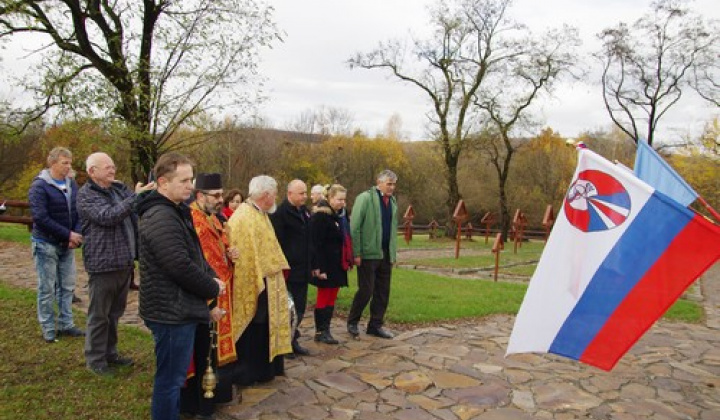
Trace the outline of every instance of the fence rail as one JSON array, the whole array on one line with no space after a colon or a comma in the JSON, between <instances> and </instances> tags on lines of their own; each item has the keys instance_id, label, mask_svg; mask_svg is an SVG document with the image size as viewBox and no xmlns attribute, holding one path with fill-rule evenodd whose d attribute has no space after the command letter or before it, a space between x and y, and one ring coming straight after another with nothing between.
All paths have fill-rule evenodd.
<instances>
[{"instance_id":1,"label":"fence rail","mask_svg":"<svg viewBox=\"0 0 720 420\"><path fill-rule=\"evenodd\" d=\"M0 199L0 222L13 223L26 225L28 229L32 229L33 219L29 212L29 203L25 201L15 200L6 200Z\"/></svg>"},{"instance_id":2,"label":"fence rail","mask_svg":"<svg viewBox=\"0 0 720 420\"><path fill-rule=\"evenodd\" d=\"M546 235L546 230L538 228L536 229L524 229L522 237L530 239L545 239ZM474 238L476 236L481 237L485 237L486 231L484 227L473 227L471 230L463 226L462 230L464 238L469 230ZM429 225L417 225L413 224L412 227L413 234L430 234L433 230ZM488 230L488 237L495 237L496 233L501 233L502 229L492 228ZM439 225L433 228L436 233L442 236L446 226ZM398 228L398 234L404 234L405 230L405 225L400 225ZM512 238L512 228L509 234Z\"/></svg>"}]
</instances>

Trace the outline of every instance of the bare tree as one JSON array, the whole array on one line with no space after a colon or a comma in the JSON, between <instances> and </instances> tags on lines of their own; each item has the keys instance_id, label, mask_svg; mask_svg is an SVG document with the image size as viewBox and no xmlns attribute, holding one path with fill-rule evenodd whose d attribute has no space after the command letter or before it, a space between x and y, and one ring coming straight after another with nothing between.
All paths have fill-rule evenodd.
<instances>
[{"instance_id":1,"label":"bare tree","mask_svg":"<svg viewBox=\"0 0 720 420\"><path fill-rule=\"evenodd\" d=\"M720 107L720 43L716 38L711 47L704 51L701 55L697 65L693 69L692 79L691 84L702 98L714 104L716 107ZM716 21L710 23L714 26L710 28L709 33L716 37L720 36L720 24Z\"/></svg>"},{"instance_id":2,"label":"bare tree","mask_svg":"<svg viewBox=\"0 0 720 420\"><path fill-rule=\"evenodd\" d=\"M693 68L703 75L702 57L719 42L717 35L710 33L703 18L689 10L686 0L659 0L651 3L651 11L632 25L621 23L614 27L603 30L598 36L604 43L602 51L596 54L603 64L601 81L605 106L613 122L636 142L643 137L652 145L659 122L669 109L681 99L683 92L692 81Z\"/></svg>"},{"instance_id":3,"label":"bare tree","mask_svg":"<svg viewBox=\"0 0 720 420\"><path fill-rule=\"evenodd\" d=\"M394 113L388 120L385 125L385 128L382 135L388 139L399 140L405 140L406 136L402 129L403 124L401 116L397 113Z\"/></svg>"},{"instance_id":4,"label":"bare tree","mask_svg":"<svg viewBox=\"0 0 720 420\"><path fill-rule=\"evenodd\" d=\"M498 187L498 200L503 236L506 237L510 227L510 210L508 204L507 185L512 159L519 143L514 138L525 129L532 126L530 106L545 93L551 92L557 81L565 75L572 75L576 60L575 49L580 43L576 30L567 26L557 30L552 30L541 37L533 37L530 33L518 39L523 48L518 48L517 53L505 60L504 71L491 75L496 83L488 84L487 88L479 92L474 99L476 103L488 116L487 123L490 135L481 137L481 146L486 152L497 175Z\"/></svg>"},{"instance_id":5,"label":"bare tree","mask_svg":"<svg viewBox=\"0 0 720 420\"><path fill-rule=\"evenodd\" d=\"M543 45L538 42L531 42L532 36L524 26L513 21L507 14L512 0L441 0L431 10L431 23L434 33L429 40L413 40L408 48L399 41L384 42L374 51L357 55L349 61L351 67L388 70L397 78L419 88L428 98L432 107L428 115L434 137L438 141L445 165L445 174L448 193L446 203L449 220L461 196L457 176L459 157L472 133L477 133L488 114L504 125L507 132L514 126L525 107L521 98L529 105L540 90L548 88L548 82L556 77L559 71L554 56L545 56L552 47L536 50ZM505 102L502 97L504 90L513 90L513 83L518 80L524 83L518 96ZM556 40L550 39L553 47L564 52L566 48ZM515 116L500 109L505 106L519 114ZM513 82L505 81L507 76L514 77ZM509 166L511 152L506 159ZM548 74L541 78L545 68ZM524 70L519 67L530 66Z\"/></svg>"},{"instance_id":6,"label":"bare tree","mask_svg":"<svg viewBox=\"0 0 720 420\"><path fill-rule=\"evenodd\" d=\"M270 44L278 35L271 18L272 9L254 0L100 0L92 1L70 0L2 0L0 4L0 38L19 37L28 32L46 35L48 44L36 50L44 56L40 68L26 85L36 96L39 105L26 111L26 121L37 119L53 108L61 114L118 118L126 125L127 138L132 150L131 164L134 180L143 179L158 155L174 146L168 141L181 125L199 113L232 106L245 106L254 102L256 65L259 48Z\"/></svg>"},{"instance_id":7,"label":"bare tree","mask_svg":"<svg viewBox=\"0 0 720 420\"><path fill-rule=\"evenodd\" d=\"M302 112L295 121L288 124L288 129L307 134L317 134L325 136L350 136L353 130L354 118L352 113L347 109L335 107L328 107L323 105L315 109L307 109Z\"/></svg>"}]
</instances>

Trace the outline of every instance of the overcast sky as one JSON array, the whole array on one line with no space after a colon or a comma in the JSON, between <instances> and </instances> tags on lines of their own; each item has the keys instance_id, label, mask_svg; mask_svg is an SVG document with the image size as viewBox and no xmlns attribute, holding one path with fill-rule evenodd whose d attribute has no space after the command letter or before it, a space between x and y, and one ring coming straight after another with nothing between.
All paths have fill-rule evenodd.
<instances>
[{"instance_id":1,"label":"overcast sky","mask_svg":"<svg viewBox=\"0 0 720 420\"><path fill-rule=\"evenodd\" d=\"M404 130L412 140L426 138L426 112L430 109L421 90L391 78L381 70L349 69L345 62L355 53L371 51L379 42L395 38L406 38L409 34L422 35L427 27L428 17L426 6L432 2L428 0L268 0L276 9L276 22L286 34L284 42L266 53L262 67L264 74L269 80L267 86L270 100L262 107L262 113L274 125L281 128L298 119L302 111L322 106L346 109L354 116L356 126L372 136L381 132L393 113L401 116ZM510 10L510 15L537 32L567 23L578 28L586 50L597 50L600 45L595 36L598 32L621 21L632 23L649 9L649 1L627 0L517 0ZM537 111L540 120L565 136L575 136L584 130L609 127L611 122L602 102L600 87L595 79L564 86L557 90L554 98L543 102ZM687 132L699 133L706 122L719 113L707 104L688 94L663 120L666 135L674 137ZM707 18L720 19L720 9L717 0L699 0L692 5L695 10L702 11Z\"/></svg>"},{"instance_id":2,"label":"overcast sky","mask_svg":"<svg viewBox=\"0 0 720 420\"><path fill-rule=\"evenodd\" d=\"M266 93L268 100L260 110L260 114L276 128L287 128L306 110L318 110L321 106L345 109L353 115L355 127L372 136L382 133L388 120L396 113L401 117L403 130L409 139L427 139L427 113L431 108L424 93L416 87L400 82L381 70L350 69L345 62L356 53L372 51L382 40L407 39L411 34L422 38L428 31L428 0L265 0L275 8L275 19L280 30L284 32L284 40L265 52L260 71L266 79ZM624 22L632 23L649 10L650 0L516 0L509 13L515 19L537 32L569 24L579 29L586 51L596 51L600 45L595 35L603 29ZM535 110L538 119L564 136L573 137L585 130L612 127L603 104L597 76L584 81L559 86L553 98L543 101ZM706 123L720 113L688 92L661 121L662 141L672 141L687 133L699 134ZM26 96L16 88L11 90L7 78L8 71L27 71L31 63L19 59L35 41L27 36L19 39L2 52L0 96L17 98ZM720 19L718 0L696 0L692 6L707 18Z\"/></svg>"}]
</instances>

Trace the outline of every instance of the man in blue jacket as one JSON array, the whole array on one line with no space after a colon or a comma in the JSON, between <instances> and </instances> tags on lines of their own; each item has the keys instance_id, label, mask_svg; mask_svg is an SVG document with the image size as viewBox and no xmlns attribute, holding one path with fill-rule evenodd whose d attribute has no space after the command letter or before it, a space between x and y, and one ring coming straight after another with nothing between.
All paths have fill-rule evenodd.
<instances>
[{"instance_id":1,"label":"man in blue jacket","mask_svg":"<svg viewBox=\"0 0 720 420\"><path fill-rule=\"evenodd\" d=\"M120 356L117 349L118 337L118 323L126 308L128 291L134 271L134 261L137 256L137 218L134 212L136 194L153 189L154 183L146 185L138 183L134 193L122 183L115 180L115 164L108 154L99 152L89 155L86 161L86 168L89 178L87 182L80 190L77 197L77 207L82 220L82 232L85 242L83 249L84 266L89 276L89 301L85 350L86 366L96 374L103 375L111 373L110 366L128 366L134 362L129 358Z\"/></svg>"},{"instance_id":2,"label":"man in blue jacket","mask_svg":"<svg viewBox=\"0 0 720 420\"><path fill-rule=\"evenodd\" d=\"M74 250L82 245L83 238L80 233L80 221L76 207L77 185L69 175L72 169L72 154L66 147L54 147L47 157L48 168L43 170L33 181L29 190L29 201L33 219L32 242L32 252L38 278L37 311L43 337L46 342L53 343L62 335L73 337L84 336L84 332L76 327L73 320L72 303L76 277ZM54 305L56 298L59 312L56 326Z\"/></svg>"}]
</instances>

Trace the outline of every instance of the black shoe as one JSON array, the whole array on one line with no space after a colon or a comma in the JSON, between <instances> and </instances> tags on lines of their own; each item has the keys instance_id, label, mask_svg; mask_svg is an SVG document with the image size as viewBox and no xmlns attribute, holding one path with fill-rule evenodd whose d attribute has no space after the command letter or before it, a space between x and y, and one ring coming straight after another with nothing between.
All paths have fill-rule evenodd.
<instances>
[{"instance_id":1,"label":"black shoe","mask_svg":"<svg viewBox=\"0 0 720 420\"><path fill-rule=\"evenodd\" d=\"M134 365L134 363L133 359L127 357L123 357L118 355L114 358L110 358L106 360L109 365L126 366L130 366Z\"/></svg>"},{"instance_id":2,"label":"black shoe","mask_svg":"<svg viewBox=\"0 0 720 420\"><path fill-rule=\"evenodd\" d=\"M306 356L310 355L310 351L306 348L301 346L298 342L294 341L292 343L293 354L296 355Z\"/></svg>"},{"instance_id":3,"label":"black shoe","mask_svg":"<svg viewBox=\"0 0 720 420\"><path fill-rule=\"evenodd\" d=\"M58 336L81 337L85 336L85 332L81 330L76 327L71 327L71 328L60 330L57 333Z\"/></svg>"},{"instance_id":4,"label":"black shoe","mask_svg":"<svg viewBox=\"0 0 720 420\"><path fill-rule=\"evenodd\" d=\"M352 335L353 337L357 337L360 335L358 327L358 324L354 323L348 323L347 325L347 329L348 333Z\"/></svg>"},{"instance_id":5,"label":"black shoe","mask_svg":"<svg viewBox=\"0 0 720 420\"><path fill-rule=\"evenodd\" d=\"M56 343L59 341L59 340L54 337L43 337L44 341L49 344Z\"/></svg>"},{"instance_id":6,"label":"black shoe","mask_svg":"<svg viewBox=\"0 0 720 420\"><path fill-rule=\"evenodd\" d=\"M82 301L82 299L77 296L74 294L73 293L72 303L81 303Z\"/></svg>"},{"instance_id":7,"label":"black shoe","mask_svg":"<svg viewBox=\"0 0 720 420\"><path fill-rule=\"evenodd\" d=\"M377 327L379 328L368 328L367 330L367 334L386 339L392 339L394 338L394 334L393 334L389 331L381 327Z\"/></svg>"},{"instance_id":8,"label":"black shoe","mask_svg":"<svg viewBox=\"0 0 720 420\"><path fill-rule=\"evenodd\" d=\"M338 340L334 339L330 333L329 330L325 330L318 332L315 334L315 338L314 338L316 342L321 342L326 344L335 345L339 344Z\"/></svg>"},{"instance_id":9,"label":"black shoe","mask_svg":"<svg viewBox=\"0 0 720 420\"><path fill-rule=\"evenodd\" d=\"M88 369L95 374L101 376L108 376L113 374L112 370L109 366L105 365L106 366L88 366Z\"/></svg>"}]
</instances>

